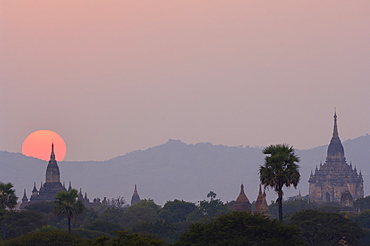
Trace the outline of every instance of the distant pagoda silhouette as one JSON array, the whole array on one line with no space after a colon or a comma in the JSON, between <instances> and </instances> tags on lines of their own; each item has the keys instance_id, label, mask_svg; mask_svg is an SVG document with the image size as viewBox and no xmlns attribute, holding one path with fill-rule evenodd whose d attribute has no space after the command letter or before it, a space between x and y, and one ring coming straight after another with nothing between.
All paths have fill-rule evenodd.
<instances>
[{"instance_id":1,"label":"distant pagoda silhouette","mask_svg":"<svg viewBox=\"0 0 370 246\"><path fill-rule=\"evenodd\" d=\"M248 198L247 197L244 191L244 186L245 185L241 184L241 188L240 193L236 200L234 204L233 210L236 211L251 211L251 205Z\"/></svg>"},{"instance_id":2,"label":"distant pagoda silhouette","mask_svg":"<svg viewBox=\"0 0 370 246\"><path fill-rule=\"evenodd\" d=\"M357 169L352 167L352 163L347 164L344 154L344 149L338 134L337 117L336 112L334 115L334 126L332 138L328 147L326 160L323 166L320 162L319 170L316 166L315 172L310 174L309 183L309 200L317 202L339 202L343 208L353 206L353 200L359 198L363 198L364 194L363 184L363 180L361 172L358 175Z\"/></svg>"},{"instance_id":3,"label":"distant pagoda silhouette","mask_svg":"<svg viewBox=\"0 0 370 246\"><path fill-rule=\"evenodd\" d=\"M271 216L270 214L268 205L266 199L266 195L265 190L262 194L261 184L260 183L259 192L259 193L257 197L256 204L255 203L256 207L255 213L259 213L264 214L267 216Z\"/></svg>"},{"instance_id":4,"label":"distant pagoda silhouette","mask_svg":"<svg viewBox=\"0 0 370 246\"><path fill-rule=\"evenodd\" d=\"M137 204L139 201L140 203L140 197L137 191L137 187L135 183L135 186L134 191L131 201L131 206Z\"/></svg>"}]
</instances>

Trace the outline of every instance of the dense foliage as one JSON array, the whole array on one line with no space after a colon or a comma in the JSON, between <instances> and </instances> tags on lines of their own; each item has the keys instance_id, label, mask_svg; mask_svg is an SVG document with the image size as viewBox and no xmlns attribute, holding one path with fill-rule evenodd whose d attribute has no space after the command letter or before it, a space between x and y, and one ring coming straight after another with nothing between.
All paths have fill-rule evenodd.
<instances>
[{"instance_id":1,"label":"dense foliage","mask_svg":"<svg viewBox=\"0 0 370 246\"><path fill-rule=\"evenodd\" d=\"M20 237L5 241L0 244L2 246L36 246L34 245L41 246L58 246L75 245L78 243L82 242L82 238L75 234L64 231L56 230L51 230L46 232L42 231L38 231L27 234Z\"/></svg>"},{"instance_id":2,"label":"dense foliage","mask_svg":"<svg viewBox=\"0 0 370 246\"><path fill-rule=\"evenodd\" d=\"M196 223L191 225L188 232L184 233L176 244L177 246L194 245L204 246L211 245L215 246L228 245L271 245L280 246L291 245L291 246L304 244L303 240L299 237L298 229L291 225L284 224L277 220L268 218L266 216L259 214L252 214L248 212L236 212L236 211L230 214L223 215L214 220L210 223Z\"/></svg>"},{"instance_id":3,"label":"dense foliage","mask_svg":"<svg viewBox=\"0 0 370 246\"><path fill-rule=\"evenodd\" d=\"M299 211L303 210L307 210L309 209L321 211L321 212L338 213L340 212L340 204L338 203L332 202L320 203L312 202L306 199L295 199L297 200L293 200L283 201L283 210L284 218L288 218L293 214ZM269 207L270 214L271 214L273 218L278 218L278 204L272 201Z\"/></svg>"},{"instance_id":4,"label":"dense foliage","mask_svg":"<svg viewBox=\"0 0 370 246\"><path fill-rule=\"evenodd\" d=\"M85 246L97 245L114 246L162 246L169 245L161 240L159 237L152 235L141 235L136 233L130 234L128 232L124 231L122 232L117 232L117 234L115 237L111 238L105 236L99 237L94 240L87 240L83 243L78 245Z\"/></svg>"},{"instance_id":5,"label":"dense foliage","mask_svg":"<svg viewBox=\"0 0 370 246\"><path fill-rule=\"evenodd\" d=\"M168 201L164 206L159 212L158 214L160 219L161 219L174 223L182 222L187 220L188 215L195 211L198 207L193 203L183 201L175 200L173 201Z\"/></svg>"},{"instance_id":6,"label":"dense foliage","mask_svg":"<svg viewBox=\"0 0 370 246\"><path fill-rule=\"evenodd\" d=\"M304 210L299 212L298 212L291 217L290 223L298 226L301 230L301 236L309 245L316 246L356 245L360 245L360 239L364 237L364 233L358 224L346 218L342 215L337 213L332 213L322 212L314 210Z\"/></svg>"},{"instance_id":7,"label":"dense foliage","mask_svg":"<svg viewBox=\"0 0 370 246\"><path fill-rule=\"evenodd\" d=\"M357 199L354 201L354 205L359 211L370 210L370 196L368 196L366 197Z\"/></svg>"},{"instance_id":8,"label":"dense foliage","mask_svg":"<svg viewBox=\"0 0 370 246\"><path fill-rule=\"evenodd\" d=\"M10 211L3 216L3 223L1 223L1 230L3 233L3 239L15 238L33 231L40 228L46 224L41 213L29 210L23 211Z\"/></svg>"},{"instance_id":9,"label":"dense foliage","mask_svg":"<svg viewBox=\"0 0 370 246\"><path fill-rule=\"evenodd\" d=\"M246 212L232 212L233 202L226 204L216 198L216 194L211 192L206 196L211 199L201 201L197 204L180 200L169 201L162 207L156 204L151 200L143 200L132 206L126 205L123 198L113 199L109 202L81 210L81 203L77 198L75 190L72 195L65 192L59 193L55 202L34 204L21 211L12 211L12 203L3 207L1 217L1 228L4 241L0 241L0 245L147 245L169 245L173 243L177 245L307 245L357 245L370 243L370 210L365 210L359 214L339 214L339 207L335 204L317 204L302 199L292 200L284 202L284 211L288 223L284 224L279 221L260 214L253 214ZM273 217L278 217L278 206L275 202L268 206ZM72 218L76 218L76 223L72 225L70 234L62 230L67 227ZM358 202L363 208L367 207L368 198L364 198ZM8 186L8 194L12 195L12 187ZM365 232L361 229L359 225L365 228ZM317 209L315 211L302 209Z\"/></svg>"},{"instance_id":10,"label":"dense foliage","mask_svg":"<svg viewBox=\"0 0 370 246\"><path fill-rule=\"evenodd\" d=\"M370 229L370 210L365 210L359 214L351 215L350 218L354 221L358 223L362 227Z\"/></svg>"}]
</instances>

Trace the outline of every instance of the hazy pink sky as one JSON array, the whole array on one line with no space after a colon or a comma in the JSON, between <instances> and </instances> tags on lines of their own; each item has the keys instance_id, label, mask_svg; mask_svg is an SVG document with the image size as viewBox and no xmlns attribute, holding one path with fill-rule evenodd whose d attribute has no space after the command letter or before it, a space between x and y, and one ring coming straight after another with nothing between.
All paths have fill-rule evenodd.
<instances>
[{"instance_id":1,"label":"hazy pink sky","mask_svg":"<svg viewBox=\"0 0 370 246\"><path fill-rule=\"evenodd\" d=\"M188 1L142 1L15 1L0 0L0 151L21 152L22 142L31 132L42 129L53 130L62 136L67 146L66 160L105 160L138 149L143 149L164 143L169 139L179 139L187 143L210 142L214 144L263 146L279 143L288 143L297 148L310 148L329 143L332 131L334 107L337 108L340 136L342 141L370 133L370 1L245 1Z\"/></svg>"}]
</instances>

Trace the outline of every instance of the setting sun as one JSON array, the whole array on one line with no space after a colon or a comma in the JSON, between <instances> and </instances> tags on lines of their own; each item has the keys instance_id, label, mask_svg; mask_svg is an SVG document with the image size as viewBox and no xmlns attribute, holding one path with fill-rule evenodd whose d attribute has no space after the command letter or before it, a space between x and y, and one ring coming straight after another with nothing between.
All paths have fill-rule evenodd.
<instances>
[{"instance_id":1,"label":"setting sun","mask_svg":"<svg viewBox=\"0 0 370 246\"><path fill-rule=\"evenodd\" d=\"M64 141L58 133L48 130L40 130L32 133L24 140L22 147L22 155L28 156L40 159L47 161L50 159L51 147L52 143L54 144L54 148L55 156L57 161L63 161L66 154L66 145Z\"/></svg>"}]
</instances>

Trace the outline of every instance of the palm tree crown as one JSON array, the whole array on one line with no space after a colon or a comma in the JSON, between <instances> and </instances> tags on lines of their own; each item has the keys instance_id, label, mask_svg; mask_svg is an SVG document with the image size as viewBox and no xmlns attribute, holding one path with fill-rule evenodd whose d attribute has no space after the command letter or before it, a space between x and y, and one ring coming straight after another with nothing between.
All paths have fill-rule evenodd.
<instances>
[{"instance_id":1,"label":"palm tree crown","mask_svg":"<svg viewBox=\"0 0 370 246\"><path fill-rule=\"evenodd\" d=\"M80 202L78 199L78 192L76 189L72 189L69 191L60 191L56 196L54 203L54 208L53 210L54 214L59 215L66 216L68 220L68 230L70 233L71 229L71 219L77 219L77 215L82 213L85 209L85 207L81 200Z\"/></svg>"},{"instance_id":2,"label":"palm tree crown","mask_svg":"<svg viewBox=\"0 0 370 246\"><path fill-rule=\"evenodd\" d=\"M18 199L15 194L15 190L13 189L13 185L10 183L4 183L0 182L0 212L2 213L7 209L12 209L16 206L17 202L17 198Z\"/></svg>"},{"instance_id":3,"label":"palm tree crown","mask_svg":"<svg viewBox=\"0 0 370 246\"><path fill-rule=\"evenodd\" d=\"M0 182L0 213L2 228L2 239L6 238L6 223L4 215L7 211L7 210L11 210L15 207L17 203L17 199L18 199L15 194L15 190L13 189L13 185L10 183L4 183Z\"/></svg>"},{"instance_id":4,"label":"palm tree crown","mask_svg":"<svg viewBox=\"0 0 370 246\"><path fill-rule=\"evenodd\" d=\"M283 186L289 187L292 185L296 188L299 182L300 178L299 167L297 163L299 159L294 153L294 148L284 144L279 144L275 145L271 145L267 147L263 150L263 154L266 154L265 160L265 164L259 168L260 179L261 183L266 187L270 187L274 189L278 194L279 212L279 218L282 222L282 202L283 192L282 190Z\"/></svg>"},{"instance_id":5,"label":"palm tree crown","mask_svg":"<svg viewBox=\"0 0 370 246\"><path fill-rule=\"evenodd\" d=\"M217 194L215 192L211 191L207 194L207 197L211 197L210 198L212 202L213 200L216 196Z\"/></svg>"}]
</instances>

